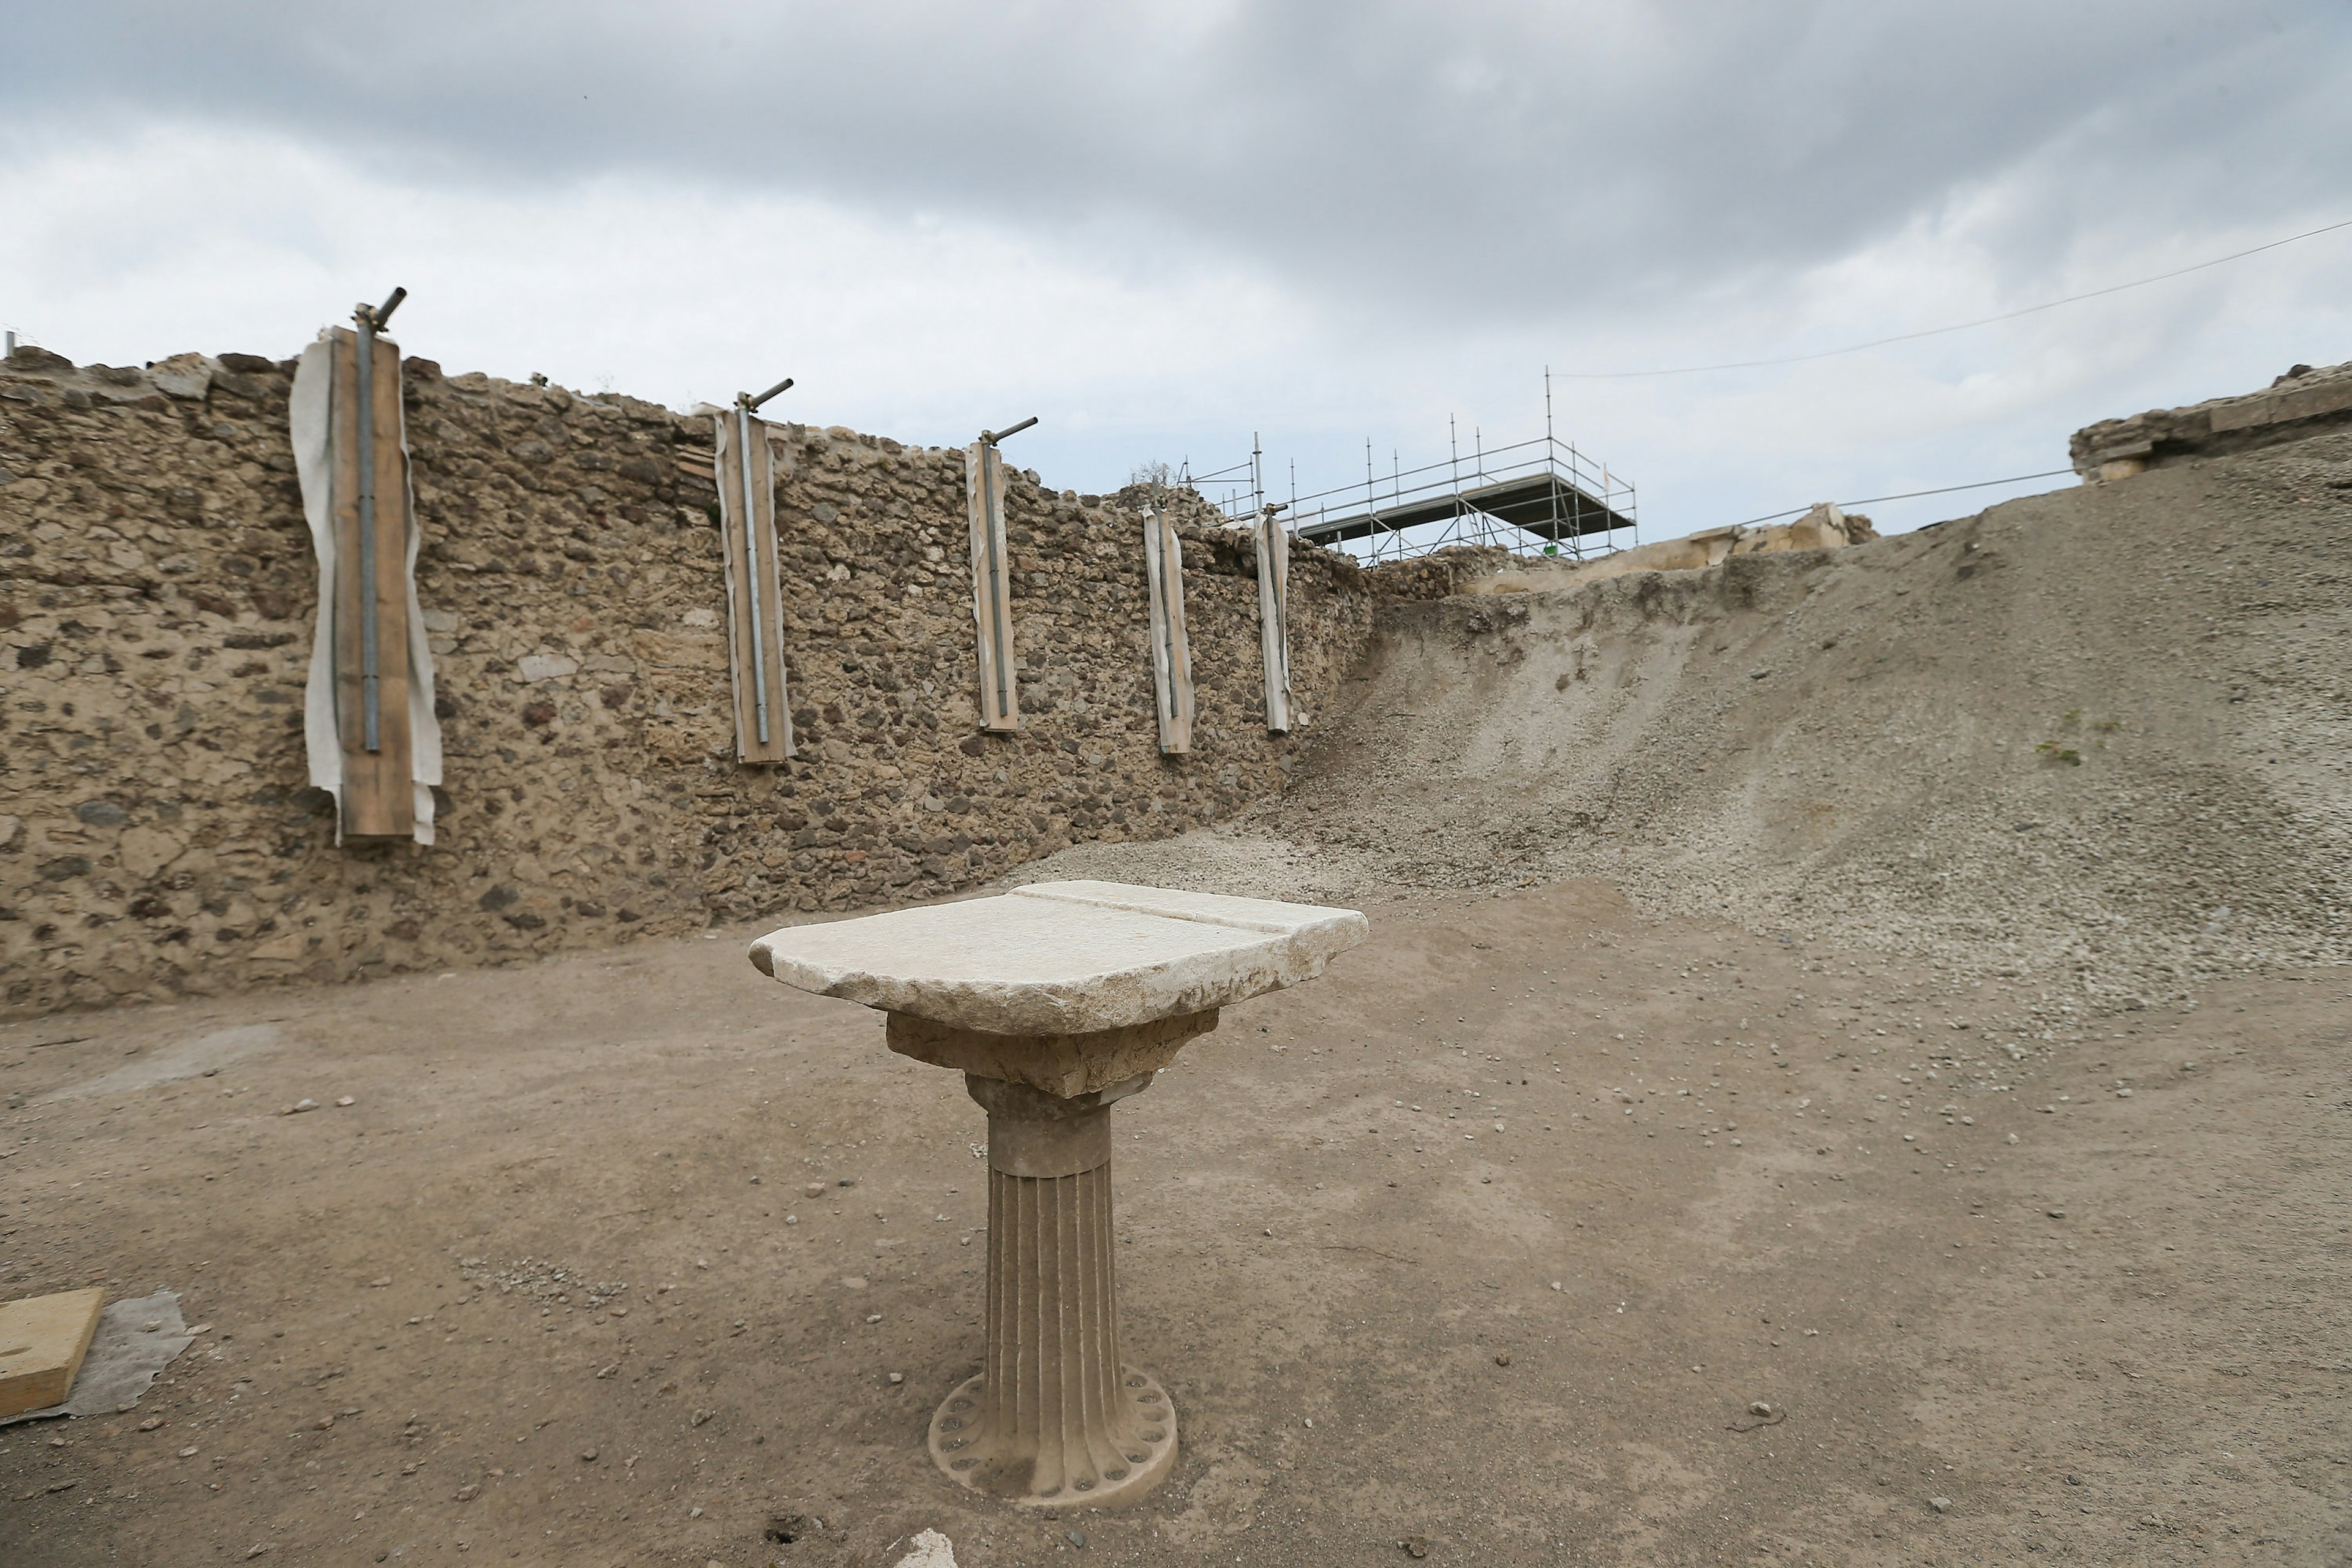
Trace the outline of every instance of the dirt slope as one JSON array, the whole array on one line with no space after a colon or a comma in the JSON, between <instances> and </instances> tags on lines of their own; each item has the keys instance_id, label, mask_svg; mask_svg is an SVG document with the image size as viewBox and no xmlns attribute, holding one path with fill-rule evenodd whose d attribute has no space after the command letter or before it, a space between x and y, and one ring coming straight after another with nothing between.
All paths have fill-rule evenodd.
<instances>
[{"instance_id":1,"label":"dirt slope","mask_svg":"<svg viewBox=\"0 0 2352 1568\"><path fill-rule=\"evenodd\" d=\"M1058 856L1034 875L1087 869L1239 889L1350 895L1384 885L1511 886L1572 876L1606 877L1654 912L1727 915L1747 926L2021 975L2049 990L2048 1015L2182 996L2199 981L2249 966L2344 963L2352 943L2352 435L2343 434L2010 502L1967 520L1841 551L1737 558L1709 571L1641 574L1555 594L1466 597L1390 608L1374 651L1286 800L1227 827L1159 845L1090 847Z\"/></svg>"}]
</instances>

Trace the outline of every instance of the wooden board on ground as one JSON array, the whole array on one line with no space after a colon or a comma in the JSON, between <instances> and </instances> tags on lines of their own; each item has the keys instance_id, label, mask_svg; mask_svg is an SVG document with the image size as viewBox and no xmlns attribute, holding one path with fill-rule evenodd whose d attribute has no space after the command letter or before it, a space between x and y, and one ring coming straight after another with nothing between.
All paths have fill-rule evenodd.
<instances>
[{"instance_id":1,"label":"wooden board on ground","mask_svg":"<svg viewBox=\"0 0 2352 1568\"><path fill-rule=\"evenodd\" d=\"M372 414L374 483L374 590L373 605L362 604L357 333L348 328L334 332L330 420L336 548L333 618L336 712L343 756L342 830L345 837L411 837L415 829L406 573L411 528L407 462L403 445L399 345L378 336L372 351ZM376 750L366 746L363 628L370 614L376 621L379 715Z\"/></svg>"},{"instance_id":2,"label":"wooden board on ground","mask_svg":"<svg viewBox=\"0 0 2352 1568\"><path fill-rule=\"evenodd\" d=\"M65 1402L94 1335L104 1297L102 1289L93 1288L0 1304L0 1418L47 1408Z\"/></svg>"},{"instance_id":3,"label":"wooden board on ground","mask_svg":"<svg viewBox=\"0 0 2352 1568\"><path fill-rule=\"evenodd\" d=\"M1005 733L1020 730L1017 699L1017 664L1009 604L1012 571L1005 539L1005 480L1001 453L990 443L975 442L967 448L968 506L978 647L981 729Z\"/></svg>"},{"instance_id":4,"label":"wooden board on ground","mask_svg":"<svg viewBox=\"0 0 2352 1568\"><path fill-rule=\"evenodd\" d=\"M1155 492L1153 510L1143 518L1147 587L1150 602L1150 627L1160 746L1164 754L1189 752L1195 710L1195 699L1185 626L1181 543L1162 498Z\"/></svg>"},{"instance_id":5,"label":"wooden board on ground","mask_svg":"<svg viewBox=\"0 0 2352 1568\"><path fill-rule=\"evenodd\" d=\"M728 599L730 668L739 760L747 763L777 763L795 756L783 653L780 570L775 521L773 450L765 421L728 411L716 415L713 475L720 495L722 540Z\"/></svg>"}]
</instances>

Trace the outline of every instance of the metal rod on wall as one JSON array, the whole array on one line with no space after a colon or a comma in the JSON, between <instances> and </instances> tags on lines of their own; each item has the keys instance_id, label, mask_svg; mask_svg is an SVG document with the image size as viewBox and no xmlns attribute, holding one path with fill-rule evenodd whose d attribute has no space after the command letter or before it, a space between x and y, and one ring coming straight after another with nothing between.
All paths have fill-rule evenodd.
<instances>
[{"instance_id":1,"label":"metal rod on wall","mask_svg":"<svg viewBox=\"0 0 2352 1568\"><path fill-rule=\"evenodd\" d=\"M380 627L377 604L376 510L373 363L375 336L406 296L404 287L397 287L380 307L362 302L355 308L356 343L359 567L359 602L362 623L362 677L364 749L371 753L382 751Z\"/></svg>"}]
</instances>

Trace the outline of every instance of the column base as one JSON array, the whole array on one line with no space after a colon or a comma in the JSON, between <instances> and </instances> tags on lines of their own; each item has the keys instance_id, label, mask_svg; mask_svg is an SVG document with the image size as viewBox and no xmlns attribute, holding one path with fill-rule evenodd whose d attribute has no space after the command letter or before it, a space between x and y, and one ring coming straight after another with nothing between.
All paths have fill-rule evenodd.
<instances>
[{"instance_id":1,"label":"column base","mask_svg":"<svg viewBox=\"0 0 2352 1568\"><path fill-rule=\"evenodd\" d=\"M1132 1443L1120 1446L1124 1464L1107 1468L1098 1475L1075 1477L1068 1485L994 1496L1015 1506L1039 1510L1083 1508L1114 1510L1130 1505L1156 1489L1171 1472L1179 1445L1174 1407L1157 1380L1136 1367L1122 1365L1118 1394L1133 1403L1139 1420ZM929 1426L928 1446L934 1461L950 1479L974 1491L989 1492L983 1482L993 1468L987 1461L997 1457L982 1425L984 1374L976 1374L956 1388L936 1412Z\"/></svg>"}]
</instances>

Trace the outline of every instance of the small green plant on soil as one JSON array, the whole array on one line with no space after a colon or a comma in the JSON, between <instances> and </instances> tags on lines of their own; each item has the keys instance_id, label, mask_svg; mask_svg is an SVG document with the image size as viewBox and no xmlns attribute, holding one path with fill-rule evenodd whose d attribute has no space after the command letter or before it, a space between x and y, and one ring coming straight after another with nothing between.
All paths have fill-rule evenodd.
<instances>
[{"instance_id":1,"label":"small green plant on soil","mask_svg":"<svg viewBox=\"0 0 2352 1568\"><path fill-rule=\"evenodd\" d=\"M2036 753L2055 763L2079 767L2084 760L2079 750L2053 740L2041 742L2035 748ZM2106 737L2120 731L2126 727L2121 720L2093 721L2087 726L2096 736L2093 742L2095 749L2105 749ZM2058 718L2060 727L2078 729L2085 727L2082 710L2068 710Z\"/></svg>"}]
</instances>

